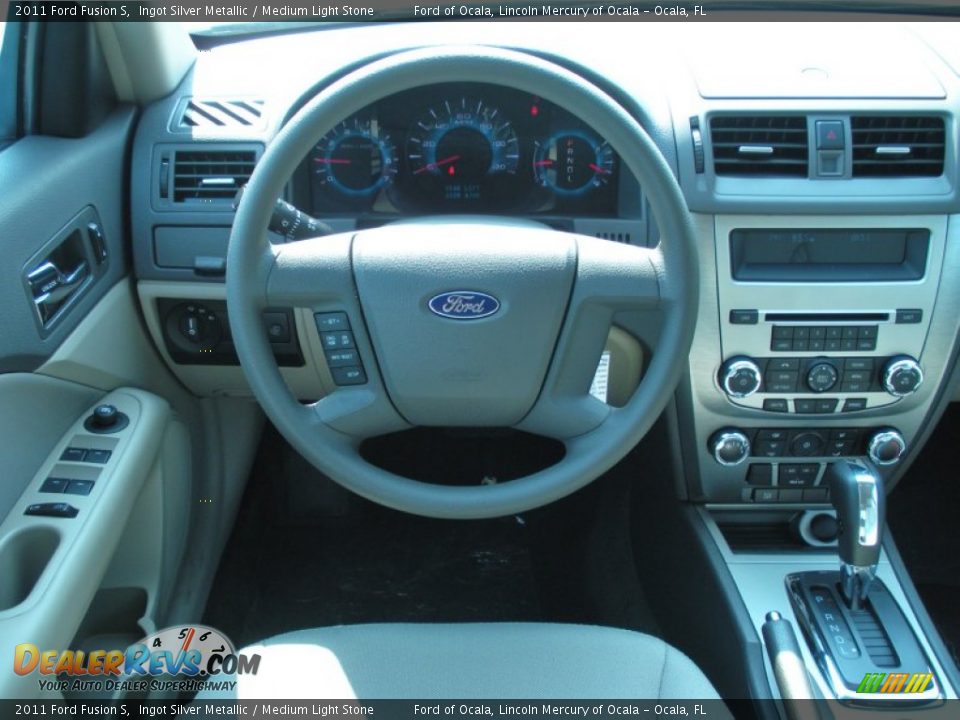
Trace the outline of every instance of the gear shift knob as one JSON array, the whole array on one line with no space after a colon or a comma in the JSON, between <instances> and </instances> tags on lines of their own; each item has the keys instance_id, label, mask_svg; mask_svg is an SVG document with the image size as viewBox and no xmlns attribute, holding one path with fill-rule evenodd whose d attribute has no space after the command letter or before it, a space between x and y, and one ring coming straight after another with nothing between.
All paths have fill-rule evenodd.
<instances>
[{"instance_id":1,"label":"gear shift knob","mask_svg":"<svg viewBox=\"0 0 960 720\"><path fill-rule=\"evenodd\" d=\"M840 461L827 466L826 479L830 489L832 503L836 511L840 526L838 545L841 567L842 590L851 609L859 609L867 597L870 584L875 576L880 554L885 515L885 495L881 478L873 466L866 462Z\"/></svg>"}]
</instances>

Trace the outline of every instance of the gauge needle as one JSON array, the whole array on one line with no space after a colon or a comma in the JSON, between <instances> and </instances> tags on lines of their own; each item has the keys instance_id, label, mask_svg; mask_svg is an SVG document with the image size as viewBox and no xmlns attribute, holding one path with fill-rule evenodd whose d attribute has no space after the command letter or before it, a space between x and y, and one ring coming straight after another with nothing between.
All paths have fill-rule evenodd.
<instances>
[{"instance_id":1,"label":"gauge needle","mask_svg":"<svg viewBox=\"0 0 960 720\"><path fill-rule=\"evenodd\" d=\"M598 165L595 163L590 163L588 167L594 171L594 172L602 174L610 174L611 171L608 169Z\"/></svg>"},{"instance_id":2,"label":"gauge needle","mask_svg":"<svg viewBox=\"0 0 960 720\"><path fill-rule=\"evenodd\" d=\"M352 161L348 159L324 158L314 158L315 162L325 164L339 164L344 165L351 164Z\"/></svg>"},{"instance_id":3,"label":"gauge needle","mask_svg":"<svg viewBox=\"0 0 960 720\"><path fill-rule=\"evenodd\" d=\"M423 172L437 169L442 166L456 161L460 159L461 155L453 155L422 167L414 172L414 174L419 174Z\"/></svg>"},{"instance_id":4,"label":"gauge needle","mask_svg":"<svg viewBox=\"0 0 960 720\"><path fill-rule=\"evenodd\" d=\"M533 164L538 167L547 166L554 164L554 161L549 159L545 159L547 160L543 160L537 161Z\"/></svg>"}]
</instances>

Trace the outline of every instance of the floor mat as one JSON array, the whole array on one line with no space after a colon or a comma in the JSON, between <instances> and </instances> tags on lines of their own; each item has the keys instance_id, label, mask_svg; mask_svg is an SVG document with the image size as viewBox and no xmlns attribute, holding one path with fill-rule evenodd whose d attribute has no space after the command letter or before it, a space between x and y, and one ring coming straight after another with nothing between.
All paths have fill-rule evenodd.
<instances>
[{"instance_id":1,"label":"floor mat","mask_svg":"<svg viewBox=\"0 0 960 720\"><path fill-rule=\"evenodd\" d=\"M290 630L340 624L373 622L538 621L593 623L658 633L640 587L629 545L627 487L615 474L549 507L516 517L477 521L441 521L392 511L361 499L332 483L293 451L273 429L266 430L235 526L213 584L204 619L240 645ZM440 475L439 454L448 451L459 478L514 477L536 467L531 455L544 455L542 446L518 443L497 455L485 439L472 448L461 435L442 440L413 435L403 449L412 475Z\"/></svg>"}]
</instances>

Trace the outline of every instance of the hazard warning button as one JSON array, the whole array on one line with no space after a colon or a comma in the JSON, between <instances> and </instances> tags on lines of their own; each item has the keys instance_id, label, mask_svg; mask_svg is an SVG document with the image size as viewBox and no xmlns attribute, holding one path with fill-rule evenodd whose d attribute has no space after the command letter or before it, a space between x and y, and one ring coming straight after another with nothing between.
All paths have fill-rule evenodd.
<instances>
[{"instance_id":1,"label":"hazard warning button","mask_svg":"<svg viewBox=\"0 0 960 720\"><path fill-rule=\"evenodd\" d=\"M839 120L816 120L817 148L821 150L834 150L845 148L843 122Z\"/></svg>"}]
</instances>

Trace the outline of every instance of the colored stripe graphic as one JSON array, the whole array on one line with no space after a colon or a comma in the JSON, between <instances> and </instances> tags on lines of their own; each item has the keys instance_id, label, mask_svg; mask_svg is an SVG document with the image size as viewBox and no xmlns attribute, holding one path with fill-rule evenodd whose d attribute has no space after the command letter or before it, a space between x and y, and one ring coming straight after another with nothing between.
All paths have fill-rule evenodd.
<instances>
[{"instance_id":1,"label":"colored stripe graphic","mask_svg":"<svg viewBox=\"0 0 960 720\"><path fill-rule=\"evenodd\" d=\"M917 694L926 690L932 680L932 673L915 673L911 674L905 673L866 673L857 689L857 693Z\"/></svg>"}]
</instances>

